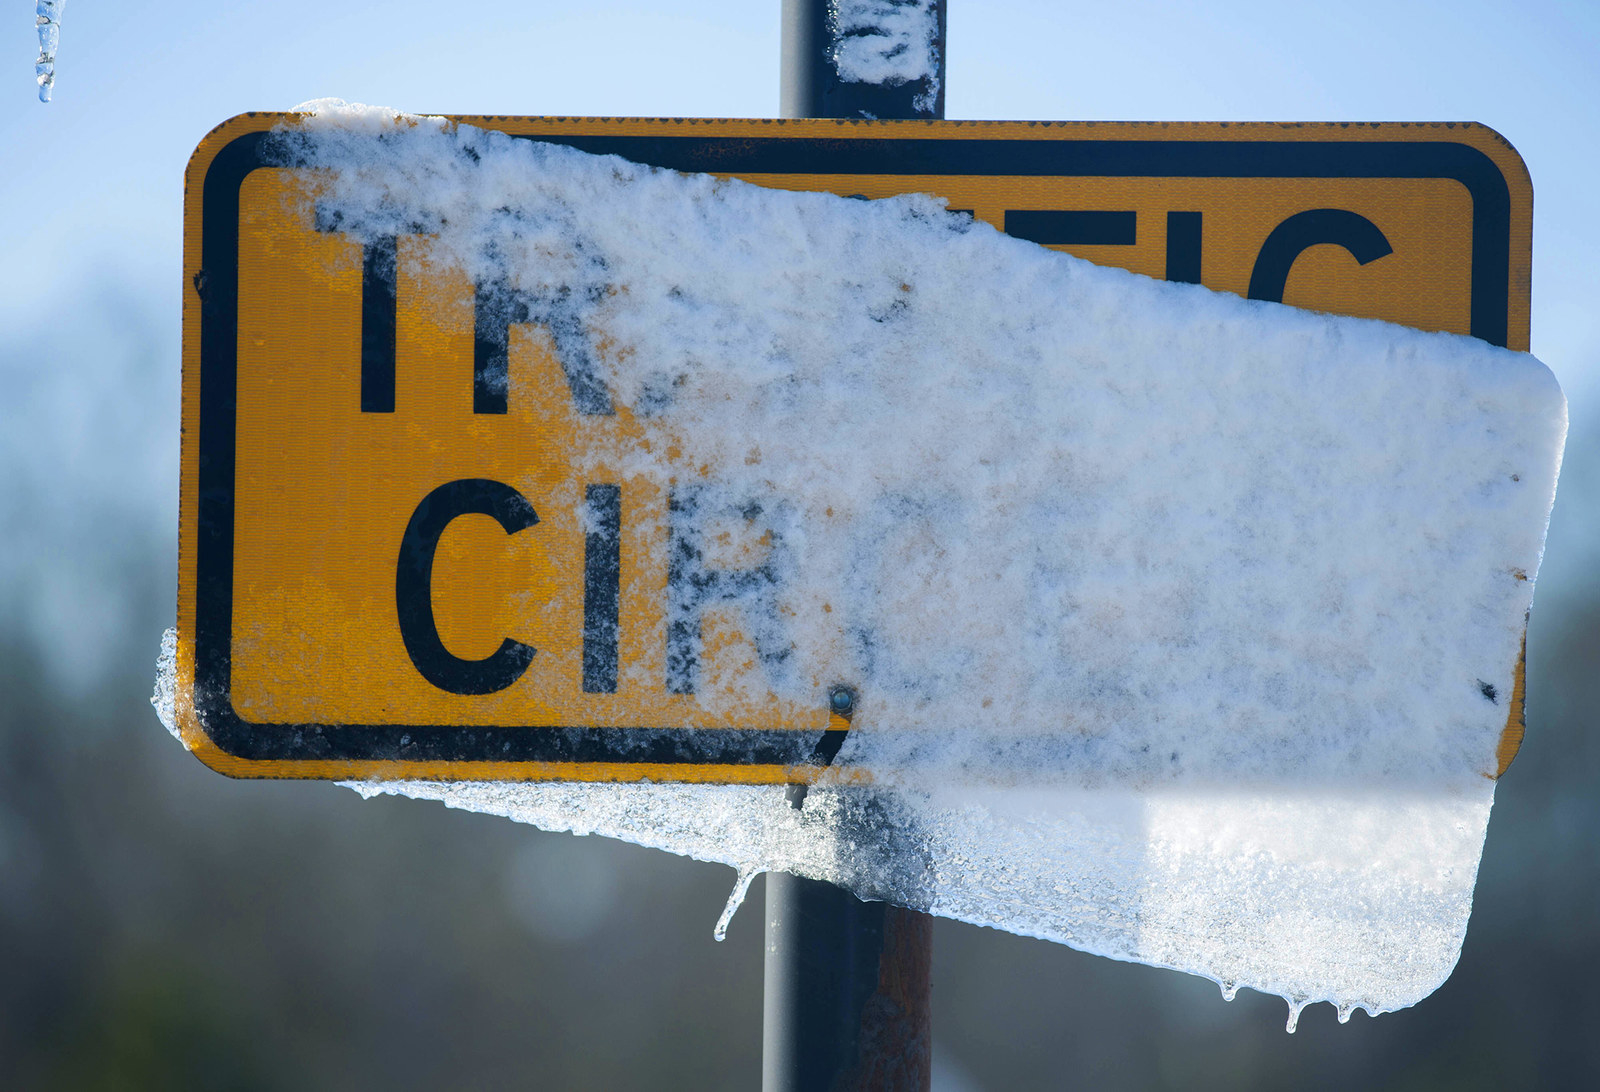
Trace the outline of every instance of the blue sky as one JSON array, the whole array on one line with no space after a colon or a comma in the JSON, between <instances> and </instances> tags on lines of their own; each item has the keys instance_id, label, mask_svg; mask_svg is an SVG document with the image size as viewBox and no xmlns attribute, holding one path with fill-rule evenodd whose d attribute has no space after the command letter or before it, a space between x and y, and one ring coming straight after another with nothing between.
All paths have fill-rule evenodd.
<instances>
[{"instance_id":1,"label":"blue sky","mask_svg":"<svg viewBox=\"0 0 1600 1092\"><path fill-rule=\"evenodd\" d=\"M108 560L100 577L74 546L94 523L170 542L175 528L182 173L192 148L214 124L247 109L281 109L324 95L430 113L761 116L777 112L779 0L470 4L411 1L336 4L289 0L245 9L181 0L155 8L70 0L63 15L55 101L38 103L31 69L36 46L31 10L17 3L0 30L0 248L0 570L0 616L21 604L38 622L81 633L122 579ZM1535 182L1533 347L1568 388L1577 435L1588 426L1600 372L1600 220L1593 195L1600 156L1600 3L1557 0L1492 5L1482 0L1351 0L1335 5L1290 5L1262 0L1126 0L1115 6L1021 0L954 0L949 17L947 115L952 118L1215 120L1476 120L1496 128L1520 149ZM84 599L81 610L61 606L62 596Z\"/></svg>"},{"instance_id":2,"label":"blue sky","mask_svg":"<svg viewBox=\"0 0 1600 1092\"><path fill-rule=\"evenodd\" d=\"M758 2L517 4L279 2L243 10L186 0L153 9L73 0L64 13L55 102L36 102L30 62L35 48L31 18L18 11L0 31L0 57L12 57L0 86L0 146L6 150L0 197L13 214L0 222L0 328L14 334L60 317L87 278L114 279L162 301L161 327L176 337L181 175L189 150L214 123L246 109L279 109L326 94L425 112L760 116L776 109L779 0ZM1536 191L1534 345L1576 397L1600 371L1600 261L1592 177L1600 165L1600 4L1547 0L1516 5L1422 0L1356 0L1335 5L1129 0L1117 5L955 0L951 11L947 116L964 118L1302 120L1477 120L1497 128L1519 148L1532 171Z\"/></svg>"}]
</instances>

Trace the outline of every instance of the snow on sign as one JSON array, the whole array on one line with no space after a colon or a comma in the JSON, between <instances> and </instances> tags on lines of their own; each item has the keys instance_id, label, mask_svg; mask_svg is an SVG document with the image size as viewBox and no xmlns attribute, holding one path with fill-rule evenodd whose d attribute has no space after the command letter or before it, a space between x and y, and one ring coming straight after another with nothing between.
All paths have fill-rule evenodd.
<instances>
[{"instance_id":1,"label":"snow on sign","mask_svg":"<svg viewBox=\"0 0 1600 1092\"><path fill-rule=\"evenodd\" d=\"M1518 156L1483 127L475 118L447 121L353 113L340 118L258 113L229 120L200 143L187 172L182 502L176 708L183 739L210 766L236 776L779 782L812 779L861 729L907 729L878 759L1040 769L1080 762L1086 777L1224 773L1186 745L1188 716L1272 734L1317 708L1377 753L1363 715L1433 724L1407 746L1450 749L1449 732L1494 719L1502 770L1521 732L1517 644L1554 483L1554 383L1505 364L1527 347L1531 190ZM1327 318L1085 267L1017 239L1171 282L1480 339L1446 338ZM1154 684L1135 673L1153 662L1189 664L1191 677ZM871 776L843 750L834 776ZM966 749L924 745L973 728ZM1261 579L1233 597L1235 572Z\"/></svg>"}]
</instances>

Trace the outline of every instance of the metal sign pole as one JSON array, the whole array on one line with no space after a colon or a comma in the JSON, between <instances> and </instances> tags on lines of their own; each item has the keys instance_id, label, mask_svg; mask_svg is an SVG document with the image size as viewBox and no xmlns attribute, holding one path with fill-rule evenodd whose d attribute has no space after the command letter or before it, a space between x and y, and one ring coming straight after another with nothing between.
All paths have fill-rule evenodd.
<instances>
[{"instance_id":1,"label":"metal sign pole","mask_svg":"<svg viewBox=\"0 0 1600 1092\"><path fill-rule=\"evenodd\" d=\"M836 13L838 8L851 6L825 0L783 0L780 83L780 117L794 118L942 119L944 115L946 0L927 0L937 23L934 51L935 68L931 76L896 84L849 82L841 78L835 59L838 45L859 34L860 28L842 27Z\"/></svg>"},{"instance_id":2,"label":"metal sign pole","mask_svg":"<svg viewBox=\"0 0 1600 1092\"><path fill-rule=\"evenodd\" d=\"M931 1076L931 920L926 915L880 902L864 902L832 884L781 873L766 874L766 950L764 971L763 1092L848 1092L856 1089L927 1091ZM841 78L834 59L837 45L853 28L841 28L836 5L824 0L782 0L781 116L792 118L938 119L944 112L945 4L937 0L936 66L933 75L895 85L848 82ZM802 807L804 790L789 792L791 805Z\"/></svg>"}]
</instances>

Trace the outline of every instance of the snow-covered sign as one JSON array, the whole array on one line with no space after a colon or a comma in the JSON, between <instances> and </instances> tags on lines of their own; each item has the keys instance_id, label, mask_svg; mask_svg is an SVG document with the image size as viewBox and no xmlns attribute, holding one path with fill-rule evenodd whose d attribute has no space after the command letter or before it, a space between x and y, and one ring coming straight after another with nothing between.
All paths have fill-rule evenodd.
<instances>
[{"instance_id":1,"label":"snow-covered sign","mask_svg":"<svg viewBox=\"0 0 1600 1092\"><path fill-rule=\"evenodd\" d=\"M1479 126L1123 125L421 118L327 101L301 114L235 118L202 142L188 174L179 614L155 696L164 721L208 763L232 775L346 777L364 792L401 792L554 828L619 837L739 868L735 899L762 869L828 879L859 895L1202 975L1284 995L1293 1022L1311 999L1379 1013L1414 1003L1443 981L1459 955L1494 788L1521 736L1520 649L1565 436L1564 398L1527 346L1530 188L1515 152ZM790 781L811 782L803 809L786 802Z\"/></svg>"},{"instance_id":2,"label":"snow-covered sign","mask_svg":"<svg viewBox=\"0 0 1600 1092\"><path fill-rule=\"evenodd\" d=\"M212 767L244 776L783 782L814 779L843 743L830 777L874 778L927 764L1085 778L1248 777L1286 763L1333 776L1356 760L1403 771L1460 752L1492 776L1505 768L1521 729L1518 643L1555 479L1559 393L1537 362L1489 347L1527 348L1531 190L1518 156L1497 134L1477 126L1320 126L526 119L421 120L349 111L330 120L257 113L221 125L194 153L187 187L183 472L176 710L185 741ZM1393 321L1463 339L1329 319L1236 297ZM1028 243L1235 296L1098 271Z\"/></svg>"}]
</instances>

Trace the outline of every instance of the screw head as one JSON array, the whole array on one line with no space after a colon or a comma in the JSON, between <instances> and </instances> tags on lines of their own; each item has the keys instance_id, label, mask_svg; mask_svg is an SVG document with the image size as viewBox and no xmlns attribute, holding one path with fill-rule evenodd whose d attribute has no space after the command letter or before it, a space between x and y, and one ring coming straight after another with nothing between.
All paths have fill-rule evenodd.
<instances>
[{"instance_id":1,"label":"screw head","mask_svg":"<svg viewBox=\"0 0 1600 1092\"><path fill-rule=\"evenodd\" d=\"M829 704L832 712L842 716L847 716L853 711L856 701L856 694L850 687L841 685L832 688L829 695Z\"/></svg>"}]
</instances>

